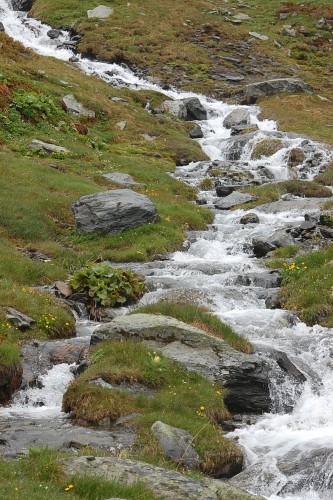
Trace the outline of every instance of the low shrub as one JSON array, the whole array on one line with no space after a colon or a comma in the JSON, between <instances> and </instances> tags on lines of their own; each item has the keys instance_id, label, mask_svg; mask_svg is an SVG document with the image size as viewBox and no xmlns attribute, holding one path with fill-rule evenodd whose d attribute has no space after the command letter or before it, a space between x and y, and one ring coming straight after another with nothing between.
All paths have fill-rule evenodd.
<instances>
[{"instance_id":1,"label":"low shrub","mask_svg":"<svg viewBox=\"0 0 333 500\"><path fill-rule=\"evenodd\" d=\"M54 119L60 114L60 110L51 98L42 93L30 92L20 89L13 94L13 98L10 107L18 111L23 118L36 122L38 122L47 119Z\"/></svg>"},{"instance_id":2,"label":"low shrub","mask_svg":"<svg viewBox=\"0 0 333 500\"><path fill-rule=\"evenodd\" d=\"M118 268L114 268L107 262L98 263L90 265L75 273L73 277L70 281L70 285L75 292L85 293L89 298L91 311L95 311L98 306L111 307L118 306L138 300L143 295L145 285L143 277L135 274L131 271Z\"/></svg>"}]
</instances>

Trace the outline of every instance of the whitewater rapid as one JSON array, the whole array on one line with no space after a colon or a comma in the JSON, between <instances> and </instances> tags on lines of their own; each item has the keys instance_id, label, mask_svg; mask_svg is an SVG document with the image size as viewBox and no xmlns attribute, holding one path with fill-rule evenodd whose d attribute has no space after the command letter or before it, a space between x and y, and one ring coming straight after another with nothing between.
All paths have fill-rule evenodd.
<instances>
[{"instance_id":1,"label":"whitewater rapid","mask_svg":"<svg viewBox=\"0 0 333 500\"><path fill-rule=\"evenodd\" d=\"M153 270L150 280L155 284L155 291L145 297L146 302L156 300L163 295L166 284L168 289L184 289L199 290L210 296L210 305L218 316L251 341L262 355L270 357L270 348L281 350L307 370L309 375L301 390L295 388L294 381L279 372L271 381L271 392L273 399L273 412L263 416L253 425L245 425L229 434L230 439L236 439L245 450L246 468L257 465L247 490L273 500L327 500L333 497L330 472L323 476L318 470L311 481L296 465L311 459L311 453L333 450L333 380L331 355L333 351L332 331L318 326L310 328L294 317L292 322L287 311L266 309L264 300L259 298L254 288L236 285L235 281L240 274L265 271L262 264L251 256L248 243L254 238L265 238L272 230L283 229L299 224L308 210L296 210L274 214L252 209L259 216L260 224L241 225L238 220L247 212L243 210L217 213L211 231L198 233L185 252L176 252L168 263ZM167 91L134 75L131 71L118 65L91 61L75 54L79 59L73 65L89 75L98 77L112 85L125 85L135 90L144 88L157 91L172 99L197 96L208 112L208 120L200 122L204 137L198 141L212 162L226 160L225 140L230 138L231 131L223 126L224 117L238 107L188 92ZM49 27L12 10L7 0L0 0L0 19L8 35L41 55L67 61L74 55L72 50L57 47L70 38L64 31L58 40L51 40L47 35ZM290 150L301 145L304 138L283 136L283 148L268 159L252 160L251 154L256 143L277 130L277 124L270 120L260 120L258 106L249 106L250 124L256 125L259 130L243 149L240 162L255 178L259 178L259 168L266 167L275 181L289 178L287 161ZM72 378L69 366L58 365L40 379L42 394L37 388L18 395L12 407L3 411L23 412L52 415L60 411L61 395ZM198 185L206 175L207 165L192 164L177 169L175 176L193 185ZM322 157L321 165L306 174L310 180L331 154L325 147L309 141ZM295 473L281 473L285 460L296 460ZM207 192L202 194L211 204L213 193Z\"/></svg>"}]
</instances>

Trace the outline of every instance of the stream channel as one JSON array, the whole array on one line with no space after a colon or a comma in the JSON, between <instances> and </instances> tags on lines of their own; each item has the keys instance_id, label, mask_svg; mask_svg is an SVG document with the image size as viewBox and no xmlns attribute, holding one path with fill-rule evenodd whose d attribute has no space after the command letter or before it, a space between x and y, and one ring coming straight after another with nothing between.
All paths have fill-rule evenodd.
<instances>
[{"instance_id":1,"label":"stream channel","mask_svg":"<svg viewBox=\"0 0 333 500\"><path fill-rule=\"evenodd\" d=\"M214 224L206 231L190 233L185 251L173 254L170 259L136 266L145 276L151 291L142 299L142 303L154 302L170 291L189 290L200 295L204 304L208 304L215 314L254 344L257 353L270 360L273 351L283 351L305 376L301 384L273 363L270 382L272 411L255 419L252 425L242 424L228 435L232 439L236 438L245 451L246 490L270 499L323 500L333 499L333 331L319 326L307 327L288 311L266 308L263 288L246 279L252 273L268 273L263 264L253 256L250 242L255 238L266 240L273 232L301 225L305 214L318 215L318 201L297 199L279 202L273 208L263 206L250 211L258 215L260 223L241 225L240 218L248 212L244 210L214 210L215 191L200 192L200 199L215 211ZM290 150L299 147L305 152L304 162L296 168L300 179L312 179L332 155L324 146L293 134L278 132L276 122L258 119L260 110L257 106L244 107L250 112L250 122L259 129L249 140L237 145L238 153L235 161L235 142L229 139L232 131L223 126L224 118L239 106L230 105L199 95L199 99L208 112L208 119L200 123L204 136L199 142L210 160L176 168L174 176L196 187L205 176L208 168L226 166L226 161L233 173L248 171L258 183L289 179L290 173L287 163ZM90 434L89 443L97 446L107 440L111 449L127 439L123 431L108 432L74 427L60 411L62 394L73 377L70 364L58 364L42 376L38 387L19 391L11 407L0 409L2 431L7 425L10 430L8 439L16 440L19 447L27 444L14 433L19 428L21 436L31 435L29 443L47 442L51 444L62 439L70 443ZM70 50L56 47L70 38L64 31L58 40L51 40L47 35L48 27L20 12L14 12L6 0L0 0L0 20L9 36L42 55L54 57L66 61L75 54ZM128 86L133 89L149 88L165 94L168 99L179 99L196 95L161 88L134 75L130 70L118 65L92 61L76 55L79 59L74 65L87 74L100 78L114 86ZM285 146L269 158L251 161L251 153L256 143L267 137L279 137ZM97 325L79 317L77 324L78 335L76 341L88 346L90 336Z\"/></svg>"}]
</instances>

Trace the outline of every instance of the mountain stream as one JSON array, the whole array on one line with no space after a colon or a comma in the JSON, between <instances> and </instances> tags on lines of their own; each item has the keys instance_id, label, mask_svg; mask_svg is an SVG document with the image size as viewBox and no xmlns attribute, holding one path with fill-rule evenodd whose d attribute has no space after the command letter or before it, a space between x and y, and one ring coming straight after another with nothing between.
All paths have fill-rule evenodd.
<instances>
[{"instance_id":1,"label":"mountain stream","mask_svg":"<svg viewBox=\"0 0 333 500\"><path fill-rule=\"evenodd\" d=\"M301 388L295 380L277 367L272 373L270 384L272 412L259 417L252 425L242 424L229 434L230 439L236 439L245 451L246 462L244 487L249 491L270 499L327 500L333 497L333 341L332 330L318 326L308 327L287 311L279 309L267 309L259 287L239 285L239 276L268 272L259 260L253 257L249 244L253 238L264 239L274 231L299 225L304 219L304 215L318 212L316 205L302 203L297 199L293 199L284 206L280 204L272 211L264 207L251 210L259 216L259 224L240 225L239 220L247 211L215 210L215 221L208 230L190 234L186 251L173 253L170 260L150 263L142 266L151 290L143 299L143 303L154 302L171 290L189 290L198 292L220 318L253 343L258 353L269 358L273 349L284 352L307 377ZM278 132L276 122L258 119L260 109L255 106L246 107L250 113L250 122L259 129L251 139L241 146L238 160L231 159L230 129L223 127L224 118L239 106L230 105L199 95L199 99L208 112L208 119L199 123L205 136L199 141L210 160L177 168L174 176L197 187L209 168L223 166L230 160L235 172L247 171L258 183L289 179L290 172L287 162L289 153L293 148L301 147L305 152L305 160L298 168L297 177L310 180L330 158L332 154L321 145L296 135ZM51 420L64 419L60 410L62 394L73 376L68 365L56 365L40 379L40 386L19 392L11 407L0 410L3 419L34 418L40 428ZM9 36L42 55L54 57L66 61L74 55L72 51L58 46L70 38L64 31L58 40L51 40L47 35L48 27L20 12L14 12L6 0L0 0L0 20ZM167 91L134 75L130 70L118 65L92 61L75 54L79 60L73 65L87 74L101 78L112 85L127 86L133 89L148 88L163 93L170 99L181 99L195 95L174 90ZM267 159L251 160L251 153L256 143L267 137L279 137L285 146ZM214 210L215 193L209 191L200 193L201 200ZM83 337L88 338L96 325L88 324Z\"/></svg>"}]
</instances>

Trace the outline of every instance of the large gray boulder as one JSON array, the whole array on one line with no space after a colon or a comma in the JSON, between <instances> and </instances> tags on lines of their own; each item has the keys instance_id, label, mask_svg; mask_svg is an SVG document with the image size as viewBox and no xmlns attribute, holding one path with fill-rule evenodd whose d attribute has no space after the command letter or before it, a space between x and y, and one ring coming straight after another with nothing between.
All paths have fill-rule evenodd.
<instances>
[{"instance_id":1,"label":"large gray boulder","mask_svg":"<svg viewBox=\"0 0 333 500\"><path fill-rule=\"evenodd\" d=\"M199 456L195 449L191 446L194 438L185 430L173 427L160 421L156 421L151 428L151 432L158 438L159 443L167 457L178 464L183 466L188 469L199 469Z\"/></svg>"},{"instance_id":2,"label":"large gray boulder","mask_svg":"<svg viewBox=\"0 0 333 500\"><path fill-rule=\"evenodd\" d=\"M163 102L162 106L170 113L175 115L179 118L189 121L196 120L207 120L207 112L197 97L191 97L178 100L167 100Z\"/></svg>"},{"instance_id":3,"label":"large gray boulder","mask_svg":"<svg viewBox=\"0 0 333 500\"><path fill-rule=\"evenodd\" d=\"M237 108L229 113L224 120L223 123L224 126L229 129L235 127L233 126L245 125L249 124L250 120L250 113L248 109L246 108Z\"/></svg>"},{"instance_id":4,"label":"large gray boulder","mask_svg":"<svg viewBox=\"0 0 333 500\"><path fill-rule=\"evenodd\" d=\"M119 189L88 195L82 197L72 205L72 209L75 219L77 229L80 234L93 233L116 233L148 223L158 221L158 216L157 209L149 199L143 195L127 189Z\"/></svg>"},{"instance_id":5,"label":"large gray boulder","mask_svg":"<svg viewBox=\"0 0 333 500\"><path fill-rule=\"evenodd\" d=\"M86 108L79 102L75 99L73 95L70 94L63 97L62 101L62 105L66 112L71 115L79 116L83 116L91 118L95 118L95 112Z\"/></svg>"},{"instance_id":6,"label":"large gray boulder","mask_svg":"<svg viewBox=\"0 0 333 500\"><path fill-rule=\"evenodd\" d=\"M256 355L242 353L234 349L223 340L209 335L199 329L168 316L147 314L133 314L115 318L112 322L104 324L95 330L91 338L91 345L104 340L129 340L147 343L151 348L159 350L167 356L183 365L186 369L196 372L215 383L227 387L230 392L226 400L229 408L233 411L242 412L257 412L268 411L270 404L268 385L269 370L265 362Z\"/></svg>"},{"instance_id":7,"label":"large gray boulder","mask_svg":"<svg viewBox=\"0 0 333 500\"><path fill-rule=\"evenodd\" d=\"M311 91L310 86L301 80L297 79L289 78L283 78L279 79L270 80L249 84L245 86L246 92L246 96L251 102L255 102L258 98L285 92L288 93L297 93L307 91Z\"/></svg>"},{"instance_id":8,"label":"large gray boulder","mask_svg":"<svg viewBox=\"0 0 333 500\"><path fill-rule=\"evenodd\" d=\"M264 500L260 497L255 497L220 480L208 479L200 480L194 479L175 471L166 469L142 462L114 457L101 457L83 456L66 458L61 461L65 473L69 478L73 475L87 475L101 478L108 481L115 481L127 484L131 484L139 481L145 483L154 493L159 498L166 498L174 500L188 500L189 498L195 500L250 500L255 498L257 500Z\"/></svg>"}]
</instances>

